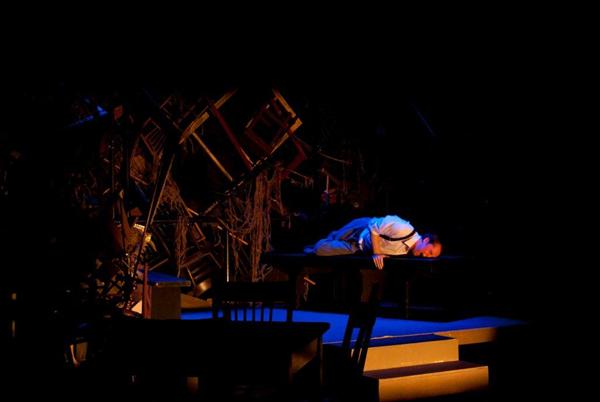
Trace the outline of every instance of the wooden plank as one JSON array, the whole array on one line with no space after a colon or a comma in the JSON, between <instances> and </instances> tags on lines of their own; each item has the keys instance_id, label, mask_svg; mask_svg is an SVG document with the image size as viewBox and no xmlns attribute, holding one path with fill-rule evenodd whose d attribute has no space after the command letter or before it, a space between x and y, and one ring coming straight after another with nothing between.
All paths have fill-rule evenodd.
<instances>
[{"instance_id":1,"label":"wooden plank","mask_svg":"<svg viewBox=\"0 0 600 402\"><path fill-rule=\"evenodd\" d=\"M182 133L179 140L179 144L181 144L186 140L201 126L207 121L210 116L209 111L211 107L207 106L203 110L188 126ZM233 90L227 92L213 104L216 109L218 109L222 106L235 94L237 90Z\"/></svg>"},{"instance_id":2,"label":"wooden plank","mask_svg":"<svg viewBox=\"0 0 600 402\"><path fill-rule=\"evenodd\" d=\"M208 147L200 138L196 133L192 133L193 138L197 141L209 157L227 178L229 181L233 181L233 178Z\"/></svg>"}]
</instances>

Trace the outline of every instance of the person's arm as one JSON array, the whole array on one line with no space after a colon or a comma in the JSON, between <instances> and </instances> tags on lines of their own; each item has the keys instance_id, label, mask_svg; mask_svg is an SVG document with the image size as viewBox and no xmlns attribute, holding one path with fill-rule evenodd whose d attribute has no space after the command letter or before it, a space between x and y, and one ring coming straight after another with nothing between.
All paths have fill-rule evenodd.
<instances>
[{"instance_id":1,"label":"person's arm","mask_svg":"<svg viewBox=\"0 0 600 402\"><path fill-rule=\"evenodd\" d=\"M377 269L383 269L384 265L384 259L387 255L382 254L380 242L381 242L381 238L379 237L378 233L371 229L371 236L372 250L373 256L372 254L373 261Z\"/></svg>"}]
</instances>

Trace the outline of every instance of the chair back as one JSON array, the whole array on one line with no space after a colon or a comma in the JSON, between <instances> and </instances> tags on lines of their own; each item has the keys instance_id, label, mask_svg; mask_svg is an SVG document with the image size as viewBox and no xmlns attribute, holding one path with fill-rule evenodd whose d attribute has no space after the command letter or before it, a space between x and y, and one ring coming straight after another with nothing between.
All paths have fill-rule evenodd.
<instances>
[{"instance_id":1,"label":"chair back","mask_svg":"<svg viewBox=\"0 0 600 402\"><path fill-rule=\"evenodd\" d=\"M234 321L273 321L273 312L275 307L282 307L286 308L286 317L286 321L291 321L291 314L287 314L287 312L291 312L292 306L290 302L290 297L289 286L287 282L225 282L216 288L213 300L213 318Z\"/></svg>"}]
</instances>

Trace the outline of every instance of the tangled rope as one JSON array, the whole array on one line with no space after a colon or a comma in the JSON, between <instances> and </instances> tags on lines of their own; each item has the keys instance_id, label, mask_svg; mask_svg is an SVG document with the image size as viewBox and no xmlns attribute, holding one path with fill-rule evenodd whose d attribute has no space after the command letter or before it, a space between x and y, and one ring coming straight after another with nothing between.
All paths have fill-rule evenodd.
<instances>
[{"instance_id":1,"label":"tangled rope","mask_svg":"<svg viewBox=\"0 0 600 402\"><path fill-rule=\"evenodd\" d=\"M281 196L281 186L283 169L277 165L269 178L269 171L264 171L257 175L254 182L247 184L245 193L239 197L231 196L226 203L224 210L227 229L232 233L231 249L235 267L236 278L254 281L264 281L270 272L268 267L260 265L260 257L263 251L271 251L271 213L274 209L283 215L284 208ZM248 258L249 266L244 265L243 257Z\"/></svg>"}]
</instances>

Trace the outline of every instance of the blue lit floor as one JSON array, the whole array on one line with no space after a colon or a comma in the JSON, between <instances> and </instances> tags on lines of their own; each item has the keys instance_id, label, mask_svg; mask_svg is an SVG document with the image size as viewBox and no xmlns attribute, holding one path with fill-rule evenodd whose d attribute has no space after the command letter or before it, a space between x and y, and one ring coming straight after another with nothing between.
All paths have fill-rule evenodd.
<instances>
[{"instance_id":1,"label":"blue lit floor","mask_svg":"<svg viewBox=\"0 0 600 402\"><path fill-rule=\"evenodd\" d=\"M447 332L483 328L497 328L525 324L521 321L491 316L479 316L475 317L448 322L417 321L412 320L389 318L378 318L373 329L372 338L391 336L398 336ZM341 342L347 321L348 316L343 314L294 310L293 321L320 322L326 322L330 323L330 329L324 334L323 342L328 343ZM198 312L182 312L182 319L192 320L197 319L207 319L211 317L211 311L202 311ZM285 309L279 309L274 312L274 321L285 321Z\"/></svg>"}]
</instances>

